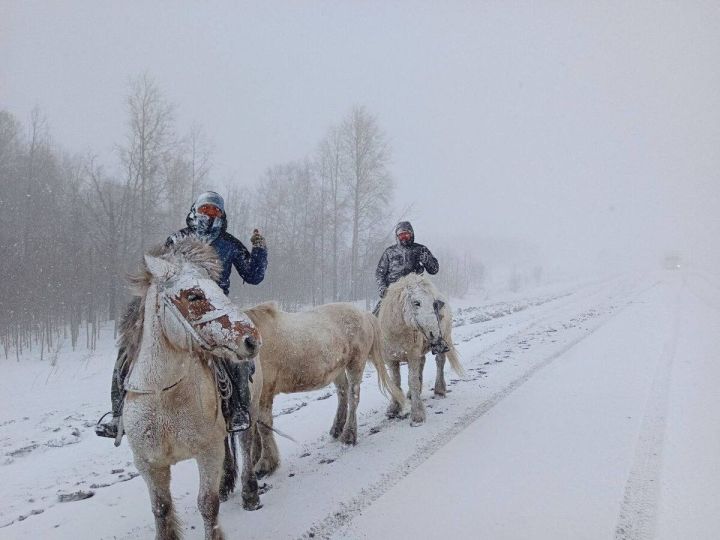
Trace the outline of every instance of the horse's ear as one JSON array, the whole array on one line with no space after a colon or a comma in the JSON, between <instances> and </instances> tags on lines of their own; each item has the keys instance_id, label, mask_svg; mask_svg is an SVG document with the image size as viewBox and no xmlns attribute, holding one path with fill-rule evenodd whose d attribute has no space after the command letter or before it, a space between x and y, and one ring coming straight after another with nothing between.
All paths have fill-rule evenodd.
<instances>
[{"instance_id":1,"label":"horse's ear","mask_svg":"<svg viewBox=\"0 0 720 540\"><path fill-rule=\"evenodd\" d=\"M164 259L148 255L144 255L144 259L148 270L155 278L166 278L176 273L178 269L176 265Z\"/></svg>"}]
</instances>

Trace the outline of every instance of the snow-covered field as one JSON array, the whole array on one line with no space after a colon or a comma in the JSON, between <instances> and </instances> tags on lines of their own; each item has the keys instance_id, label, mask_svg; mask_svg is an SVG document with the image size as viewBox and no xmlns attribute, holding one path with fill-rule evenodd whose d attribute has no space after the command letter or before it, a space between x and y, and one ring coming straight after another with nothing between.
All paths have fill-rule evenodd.
<instances>
[{"instance_id":1,"label":"snow-covered field","mask_svg":"<svg viewBox=\"0 0 720 540\"><path fill-rule=\"evenodd\" d=\"M429 412L426 425L412 429L408 420L386 420L385 403L369 366L360 401L358 446L346 449L328 436L336 401L331 389L280 397L275 404L276 426L299 441L278 440L283 461L279 471L267 478L261 511L243 512L239 493L221 506L221 522L228 538L409 538L572 539L613 538L712 539L720 537L720 281L696 273L671 271L544 287L526 294L464 299L456 304L454 338L468 373L464 381L451 374L447 399L432 399L435 362L426 363L424 398ZM109 379L116 352L110 332L94 353L61 351L52 359L3 360L0 381L0 538L150 538L155 533L145 484L137 475L127 443L118 448L93 434L93 422L109 408ZM188 538L202 538L201 519L195 506L197 475L193 462L174 467L172 489Z\"/></svg>"}]
</instances>

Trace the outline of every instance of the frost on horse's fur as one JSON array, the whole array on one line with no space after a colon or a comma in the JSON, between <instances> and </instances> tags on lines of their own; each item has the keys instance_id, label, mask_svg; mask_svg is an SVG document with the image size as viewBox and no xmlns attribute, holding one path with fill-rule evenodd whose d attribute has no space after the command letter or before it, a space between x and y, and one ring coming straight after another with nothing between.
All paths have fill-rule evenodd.
<instances>
[{"instance_id":1,"label":"frost on horse's fur","mask_svg":"<svg viewBox=\"0 0 720 540\"><path fill-rule=\"evenodd\" d=\"M401 391L389 379L382 357L381 335L377 319L370 313L362 311L347 303L326 304L307 312L291 313L280 311L274 303L265 303L246 311L263 337L263 350L259 357L265 383L262 392L260 406L260 420L267 426L273 426L272 408L274 397L279 393L289 393L315 390L334 382L337 389L338 405L330 435L346 444L357 444L357 424L356 411L360 397L360 384L368 356L375 366L381 390L389 392L395 400L404 401ZM260 456L255 470L259 474L270 474L279 466L279 454L272 432L263 426L258 437Z\"/></svg>"},{"instance_id":2,"label":"frost on horse's fur","mask_svg":"<svg viewBox=\"0 0 720 540\"><path fill-rule=\"evenodd\" d=\"M446 385L444 375L444 367L446 358L455 372L460 376L464 376L464 371L459 361L457 352L452 342L452 313L449 305L426 276L412 273L390 285L380 307L379 318L383 336L384 355L395 385L401 386L399 363L408 363L408 382L411 401L411 425L421 425L426 419L425 409L421 399L422 377L425 361L425 356L431 347L431 339L437 340L443 337L449 347L449 352L436 355L437 373L434 389L435 396L445 397L446 393ZM393 401L387 411L389 417L396 417L401 411L401 402Z\"/></svg>"},{"instance_id":3,"label":"frost on horse's fur","mask_svg":"<svg viewBox=\"0 0 720 540\"><path fill-rule=\"evenodd\" d=\"M213 247L188 237L170 248L165 248L147 256L140 272L132 278L136 299L124 317L120 345L125 346L126 360L132 364L123 411L123 422L138 470L148 485L158 538L178 538L180 533L170 492L170 466L184 459L196 459L200 474L198 507L204 521L206 539L218 540L224 537L217 520L222 487L224 495L234 486L236 461L226 431L213 369L214 346L236 351L239 356L249 354L243 343L246 337L257 333L248 318L231 305L222 304L222 314L210 303L225 298L214 280L220 268ZM243 459L243 502L247 509L259 508L257 484L252 466L252 427L241 436ZM181 321L182 309L166 306L188 296L187 285L204 296L199 305L207 308L207 313L195 313L198 319ZM256 418L263 371L258 366L251 391L251 419ZM211 346L211 352L204 351L196 342L204 332L205 347ZM229 326L229 331L218 331L216 326ZM196 327L194 337L190 327Z\"/></svg>"}]
</instances>

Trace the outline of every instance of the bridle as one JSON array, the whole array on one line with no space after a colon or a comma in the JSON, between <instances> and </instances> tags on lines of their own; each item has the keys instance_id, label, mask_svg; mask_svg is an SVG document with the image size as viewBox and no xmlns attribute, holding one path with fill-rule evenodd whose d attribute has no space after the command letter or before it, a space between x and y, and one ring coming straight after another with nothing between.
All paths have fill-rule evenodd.
<instances>
[{"instance_id":1,"label":"bridle","mask_svg":"<svg viewBox=\"0 0 720 540\"><path fill-rule=\"evenodd\" d=\"M432 345L434 342L427 334L424 329L420 324L417 319L415 315L414 310L411 310L411 315L412 321L419 332L425 337L428 342ZM440 309L436 305L437 299L435 299L433 305L433 309L436 319L438 323L438 340L442 338L441 329L440 312L439 314Z\"/></svg>"},{"instance_id":2,"label":"bridle","mask_svg":"<svg viewBox=\"0 0 720 540\"><path fill-rule=\"evenodd\" d=\"M158 298L156 307L159 308L161 302L163 310L170 312L183 327L192 340L194 340L200 348L210 353L218 347L213 347L197 330L199 326L231 314L230 309L227 305L216 309L205 314L197 320L191 322L186 319L171 299L168 290L173 283L170 281L162 285L158 292ZM199 287L199 283L197 280L194 284Z\"/></svg>"},{"instance_id":3,"label":"bridle","mask_svg":"<svg viewBox=\"0 0 720 540\"><path fill-rule=\"evenodd\" d=\"M156 302L156 317L160 318L160 307L164 310L163 316L168 311L181 325L186 330L186 335L190 338L188 343L191 349L192 341L195 341L202 350L209 352L215 351L219 347L213 347L205 338L201 336L196 327L218 319L226 315L230 315L230 308L226 306L214 310L205 314L197 320L192 322L188 321L182 314L170 297L168 291L174 282L174 280L168 280L163 284L158 286ZM184 380L185 374L174 383L166 387L156 390L148 390L129 388L124 384L125 390L139 394L154 394L164 392L170 390L180 384ZM194 285L199 286L199 282L195 280Z\"/></svg>"}]
</instances>

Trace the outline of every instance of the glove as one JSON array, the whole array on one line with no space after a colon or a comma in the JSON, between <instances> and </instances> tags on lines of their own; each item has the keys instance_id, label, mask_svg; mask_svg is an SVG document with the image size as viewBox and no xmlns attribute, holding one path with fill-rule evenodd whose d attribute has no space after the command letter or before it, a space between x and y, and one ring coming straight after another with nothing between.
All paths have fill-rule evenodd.
<instances>
[{"instance_id":1,"label":"glove","mask_svg":"<svg viewBox=\"0 0 720 540\"><path fill-rule=\"evenodd\" d=\"M254 229L253 234L250 240L253 248L266 248L266 242L264 237L260 234L258 229Z\"/></svg>"},{"instance_id":2,"label":"glove","mask_svg":"<svg viewBox=\"0 0 720 540\"><path fill-rule=\"evenodd\" d=\"M420 252L419 261L421 264L426 265L428 260L428 251L424 249Z\"/></svg>"}]
</instances>

